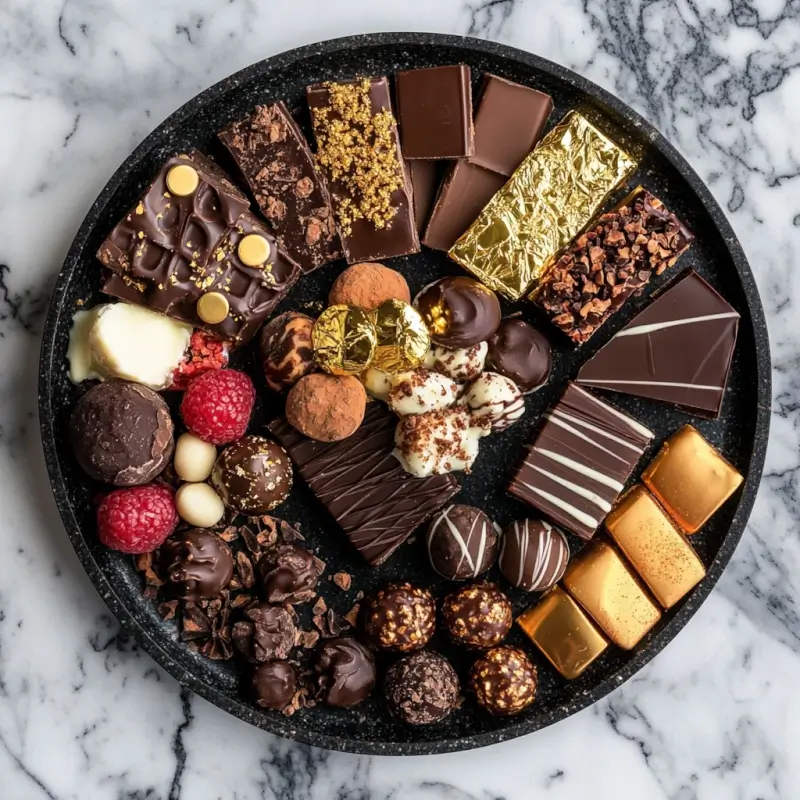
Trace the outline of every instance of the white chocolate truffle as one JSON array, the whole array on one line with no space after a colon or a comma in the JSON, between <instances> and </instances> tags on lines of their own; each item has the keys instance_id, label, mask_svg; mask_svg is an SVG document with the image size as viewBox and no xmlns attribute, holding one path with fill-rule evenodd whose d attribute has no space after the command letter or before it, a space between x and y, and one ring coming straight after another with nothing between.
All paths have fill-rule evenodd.
<instances>
[{"instance_id":1,"label":"white chocolate truffle","mask_svg":"<svg viewBox=\"0 0 800 800\"><path fill-rule=\"evenodd\" d=\"M525 411L525 403L519 387L511 380L497 373L486 372L468 385L462 400L469 408L474 418L490 424L493 431L504 430L522 417Z\"/></svg>"},{"instance_id":2,"label":"white chocolate truffle","mask_svg":"<svg viewBox=\"0 0 800 800\"><path fill-rule=\"evenodd\" d=\"M205 481L210 475L217 456L217 450L215 446L190 433L184 433L176 441L173 463L175 471L183 481L195 483Z\"/></svg>"},{"instance_id":3,"label":"white chocolate truffle","mask_svg":"<svg viewBox=\"0 0 800 800\"><path fill-rule=\"evenodd\" d=\"M189 344L192 327L142 307L124 303L114 303L100 308L89 333L89 343L93 358L100 366L106 376L134 381L156 390L164 389L171 384L174 371L180 363Z\"/></svg>"},{"instance_id":4,"label":"white chocolate truffle","mask_svg":"<svg viewBox=\"0 0 800 800\"><path fill-rule=\"evenodd\" d=\"M73 383L78 384L86 380L101 379L105 377L102 367L93 356L89 341L89 335L98 314L107 305L102 305L89 310L79 310L74 314L70 331L67 355L69 363L69 378Z\"/></svg>"},{"instance_id":5,"label":"white chocolate truffle","mask_svg":"<svg viewBox=\"0 0 800 800\"><path fill-rule=\"evenodd\" d=\"M446 376L457 382L465 382L475 380L483 371L488 351L488 342L481 342L468 348L451 349L434 344L429 352L431 357L432 369L436 372Z\"/></svg>"},{"instance_id":6,"label":"white chocolate truffle","mask_svg":"<svg viewBox=\"0 0 800 800\"><path fill-rule=\"evenodd\" d=\"M212 527L221 520L225 512L225 508L222 500L213 488L208 483L186 483L178 489L175 496L176 508L181 519L194 526L202 528Z\"/></svg>"},{"instance_id":7,"label":"white chocolate truffle","mask_svg":"<svg viewBox=\"0 0 800 800\"><path fill-rule=\"evenodd\" d=\"M465 405L402 418L396 429L394 455L408 473L417 477L423 477L470 469L478 454L480 438L488 434L491 428L475 422Z\"/></svg>"},{"instance_id":8,"label":"white chocolate truffle","mask_svg":"<svg viewBox=\"0 0 800 800\"><path fill-rule=\"evenodd\" d=\"M393 376L379 369L370 367L360 375L360 379L368 395L374 399L386 402L391 389Z\"/></svg>"},{"instance_id":9,"label":"white chocolate truffle","mask_svg":"<svg viewBox=\"0 0 800 800\"><path fill-rule=\"evenodd\" d=\"M394 377L387 400L389 407L400 416L423 414L452 407L458 398L459 388L455 382L445 376L422 368Z\"/></svg>"}]
</instances>

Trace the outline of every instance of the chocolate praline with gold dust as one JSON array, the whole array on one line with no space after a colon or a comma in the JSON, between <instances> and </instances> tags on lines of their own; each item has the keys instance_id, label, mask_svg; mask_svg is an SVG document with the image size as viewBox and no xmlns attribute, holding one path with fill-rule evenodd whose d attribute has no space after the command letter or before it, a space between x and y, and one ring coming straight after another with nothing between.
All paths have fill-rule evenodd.
<instances>
[{"instance_id":1,"label":"chocolate praline with gold dust","mask_svg":"<svg viewBox=\"0 0 800 800\"><path fill-rule=\"evenodd\" d=\"M488 651L475 662L471 670L469 679L470 687L480 706L495 716L507 716L519 713L535 700L537 689L537 670L528 657L521 649L511 646L499 646Z\"/></svg>"},{"instance_id":2,"label":"chocolate praline with gold dust","mask_svg":"<svg viewBox=\"0 0 800 800\"><path fill-rule=\"evenodd\" d=\"M428 590L414 586L408 583L392 583L369 597L366 604L363 621L364 632L370 644L378 648L403 652L408 652L420 649L430 640L435 628L436 609L433 597Z\"/></svg>"},{"instance_id":3,"label":"chocolate praline with gold dust","mask_svg":"<svg viewBox=\"0 0 800 800\"><path fill-rule=\"evenodd\" d=\"M454 642L471 648L484 649L498 645L505 639L513 623L512 607L508 598L492 582L465 586L448 595L442 603L442 618L448 634Z\"/></svg>"}]
</instances>

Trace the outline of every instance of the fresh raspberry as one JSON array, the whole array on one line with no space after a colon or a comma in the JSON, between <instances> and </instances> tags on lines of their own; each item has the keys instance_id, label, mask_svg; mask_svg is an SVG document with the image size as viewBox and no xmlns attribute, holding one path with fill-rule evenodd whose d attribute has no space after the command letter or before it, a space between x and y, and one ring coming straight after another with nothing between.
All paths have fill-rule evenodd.
<instances>
[{"instance_id":1,"label":"fresh raspberry","mask_svg":"<svg viewBox=\"0 0 800 800\"><path fill-rule=\"evenodd\" d=\"M169 388L173 390L185 390L194 378L208 371L221 369L227 366L229 355L228 344L199 329L195 329L191 335L189 346L183 359L174 372L172 382Z\"/></svg>"},{"instance_id":2,"label":"fresh raspberry","mask_svg":"<svg viewBox=\"0 0 800 800\"><path fill-rule=\"evenodd\" d=\"M246 432L255 399L255 390L251 379L242 372L226 369L207 372L191 381L184 395L181 406L181 414L184 422L189 431L205 441L219 446L241 438Z\"/></svg>"},{"instance_id":3,"label":"fresh raspberry","mask_svg":"<svg viewBox=\"0 0 800 800\"><path fill-rule=\"evenodd\" d=\"M151 552L161 545L174 530L178 521L173 491L166 486L153 484L114 490L102 500L97 510L98 536L102 543L109 547L126 553L137 554Z\"/></svg>"}]
</instances>

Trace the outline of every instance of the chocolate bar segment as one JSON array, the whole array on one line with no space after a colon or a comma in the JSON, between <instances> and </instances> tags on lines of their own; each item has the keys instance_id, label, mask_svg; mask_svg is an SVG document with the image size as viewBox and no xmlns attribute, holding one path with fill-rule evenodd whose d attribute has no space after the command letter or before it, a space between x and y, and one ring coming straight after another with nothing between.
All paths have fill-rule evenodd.
<instances>
[{"instance_id":1,"label":"chocolate bar segment","mask_svg":"<svg viewBox=\"0 0 800 800\"><path fill-rule=\"evenodd\" d=\"M317 146L317 165L326 180L331 197L335 220L348 264L372 261L418 252L420 248L414 217L410 179L400 151L396 124L392 111L388 78L378 77L338 83L328 83L308 87L307 94Z\"/></svg>"},{"instance_id":2,"label":"chocolate bar segment","mask_svg":"<svg viewBox=\"0 0 800 800\"><path fill-rule=\"evenodd\" d=\"M570 383L560 401L544 415L544 422L508 486L510 493L548 516L558 525L587 540L591 539L601 522L609 512L653 436L652 432L625 414L608 405L574 384Z\"/></svg>"},{"instance_id":3,"label":"chocolate bar segment","mask_svg":"<svg viewBox=\"0 0 800 800\"><path fill-rule=\"evenodd\" d=\"M316 496L332 515L356 548L370 565L376 566L386 561L417 527L426 521L458 492L459 486L451 474L418 479L408 475L392 455L397 419L380 404L373 403L368 406L363 423L351 437L336 443L324 443L309 439L294 429L281 417L267 427L288 452L300 473Z\"/></svg>"},{"instance_id":4,"label":"chocolate bar segment","mask_svg":"<svg viewBox=\"0 0 800 800\"><path fill-rule=\"evenodd\" d=\"M552 322L575 343L585 343L605 321L620 309L631 295L647 286L653 274L659 275L672 266L694 239L693 235L674 214L667 210L659 199L640 187L614 210L601 216L593 228L580 236L558 260L543 279L532 298L550 314Z\"/></svg>"},{"instance_id":5,"label":"chocolate bar segment","mask_svg":"<svg viewBox=\"0 0 800 800\"><path fill-rule=\"evenodd\" d=\"M407 160L422 159L454 159L472 156L474 151L472 113L471 72L467 65L451 65L436 67L398 71L396 75L398 114L403 155Z\"/></svg>"},{"instance_id":6,"label":"chocolate bar segment","mask_svg":"<svg viewBox=\"0 0 800 800\"><path fill-rule=\"evenodd\" d=\"M256 217L249 213L247 200L216 165L194 149L190 154L169 158L134 208L111 232L100 248L97 258L113 272L103 287L103 292L142 305L209 331L236 344L248 342L300 274L298 266L280 248L274 236ZM218 324L206 324L197 314L197 302L207 291L223 294L230 308L228 316ZM269 258L259 267L245 266L238 253L238 245L248 233L262 237L269 246ZM183 195L169 189L175 167L184 174L195 175L194 181L179 189Z\"/></svg>"},{"instance_id":7,"label":"chocolate bar segment","mask_svg":"<svg viewBox=\"0 0 800 800\"><path fill-rule=\"evenodd\" d=\"M710 416L718 416L729 374L740 316L709 284L693 271L689 271L656 297L654 301L623 328L581 368L576 381L581 384L667 402Z\"/></svg>"},{"instance_id":8,"label":"chocolate bar segment","mask_svg":"<svg viewBox=\"0 0 800 800\"><path fill-rule=\"evenodd\" d=\"M413 190L414 217L418 233L421 236L425 230L438 189L440 174L440 163L429 160L415 160L407 163Z\"/></svg>"},{"instance_id":9,"label":"chocolate bar segment","mask_svg":"<svg viewBox=\"0 0 800 800\"><path fill-rule=\"evenodd\" d=\"M303 134L284 103L278 102L268 106L258 106L248 118L233 123L217 135L229 151L250 187L262 213L272 225L284 249L305 273L341 257L341 244L335 229L329 194L315 168L313 155Z\"/></svg>"}]
</instances>

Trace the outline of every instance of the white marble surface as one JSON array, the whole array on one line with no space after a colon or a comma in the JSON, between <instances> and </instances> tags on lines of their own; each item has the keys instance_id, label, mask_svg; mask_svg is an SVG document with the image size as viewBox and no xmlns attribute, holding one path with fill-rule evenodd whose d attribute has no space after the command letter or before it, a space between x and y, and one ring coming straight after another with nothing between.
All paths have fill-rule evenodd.
<instances>
[{"instance_id":1,"label":"white marble surface","mask_svg":"<svg viewBox=\"0 0 800 800\"><path fill-rule=\"evenodd\" d=\"M800 603L800 501L798 497L800 406L800 270L800 6L796 0L467 0L432 0L320 2L316 0L195 0L171 3L154 0L0 0L0 652L0 797L15 800L65 798L351 800L452 800L614 798L621 800L794 800L800 796ZM542 55L576 70L624 98L667 134L704 178L728 213L756 272L768 317L774 362L772 437L765 476L749 529L718 588L681 635L635 679L592 708L546 731L480 752L398 760L332 754L287 743L256 731L184 692L131 642L123 639L70 549L47 486L36 417L36 368L43 313L59 264L79 223L103 184L136 143L173 109L210 84L245 65L293 46L350 33L412 29L464 33L499 39Z\"/></svg>"}]
</instances>

